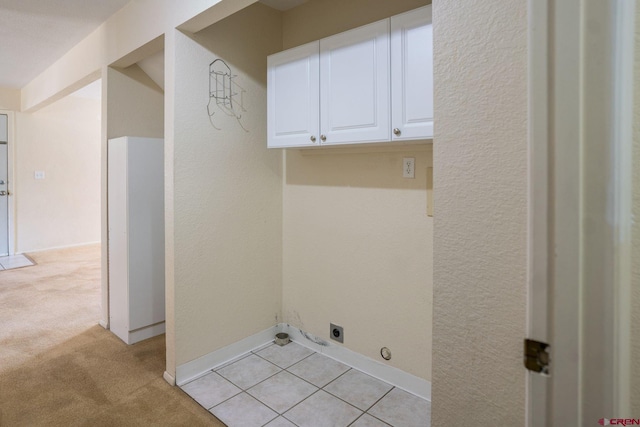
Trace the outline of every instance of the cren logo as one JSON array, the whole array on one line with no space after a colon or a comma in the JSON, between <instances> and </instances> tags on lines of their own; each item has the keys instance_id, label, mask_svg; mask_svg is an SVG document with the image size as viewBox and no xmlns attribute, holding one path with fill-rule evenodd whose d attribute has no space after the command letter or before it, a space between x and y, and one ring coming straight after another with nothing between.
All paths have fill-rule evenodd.
<instances>
[{"instance_id":1,"label":"cren logo","mask_svg":"<svg viewBox=\"0 0 640 427\"><path fill-rule=\"evenodd\" d=\"M599 425L605 426L614 425L623 426L627 426L640 425L640 419L625 419L619 418L609 419L603 418L598 421Z\"/></svg>"}]
</instances>

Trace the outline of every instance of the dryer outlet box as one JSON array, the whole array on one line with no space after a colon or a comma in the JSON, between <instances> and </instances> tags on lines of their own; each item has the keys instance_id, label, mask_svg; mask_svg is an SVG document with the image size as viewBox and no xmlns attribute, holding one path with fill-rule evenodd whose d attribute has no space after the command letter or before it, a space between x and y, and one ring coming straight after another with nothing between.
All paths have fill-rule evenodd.
<instances>
[{"instance_id":1,"label":"dryer outlet box","mask_svg":"<svg viewBox=\"0 0 640 427\"><path fill-rule=\"evenodd\" d=\"M345 342L344 341L344 334L343 327L331 323L330 326L330 337L331 339L341 343Z\"/></svg>"}]
</instances>

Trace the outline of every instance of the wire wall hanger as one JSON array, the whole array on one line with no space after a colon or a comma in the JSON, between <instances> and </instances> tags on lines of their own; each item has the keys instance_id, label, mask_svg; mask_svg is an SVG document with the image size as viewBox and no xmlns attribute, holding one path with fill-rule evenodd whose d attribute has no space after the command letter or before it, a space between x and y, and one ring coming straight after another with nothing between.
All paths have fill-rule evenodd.
<instances>
[{"instance_id":1,"label":"wire wall hanger","mask_svg":"<svg viewBox=\"0 0 640 427\"><path fill-rule=\"evenodd\" d=\"M221 130L211 121L216 111L212 111L214 105L223 111L227 115L235 118L243 129L248 132L244 127L240 121L242 117L242 112L246 112L243 106L243 95L245 90L237 84L234 80L237 76L232 73L231 69L223 59L216 59L209 64L209 102L207 106L207 111L212 125L218 130Z\"/></svg>"}]
</instances>

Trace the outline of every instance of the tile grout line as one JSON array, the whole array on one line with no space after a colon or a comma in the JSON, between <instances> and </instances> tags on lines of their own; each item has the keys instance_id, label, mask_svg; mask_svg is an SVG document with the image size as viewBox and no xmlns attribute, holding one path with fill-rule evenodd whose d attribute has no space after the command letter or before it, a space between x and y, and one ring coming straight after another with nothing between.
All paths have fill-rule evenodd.
<instances>
[{"instance_id":1,"label":"tile grout line","mask_svg":"<svg viewBox=\"0 0 640 427\"><path fill-rule=\"evenodd\" d=\"M272 362L264 357L257 353L253 353L257 356L277 366L282 369L287 369L296 364L299 363L304 360L311 356L316 352L312 350L309 350L313 352L312 353L308 355L297 361L285 368L282 368L273 362ZM265 349L270 347L271 346L266 346L259 351L261 351L265 350ZM276 345L275 343L272 345ZM293 342L295 341L290 341Z\"/></svg>"},{"instance_id":2,"label":"tile grout line","mask_svg":"<svg viewBox=\"0 0 640 427\"><path fill-rule=\"evenodd\" d=\"M282 368L257 354L262 359L277 366L281 371L247 389L243 391L269 408L275 411L276 410L248 393L247 390L254 387L263 382L284 371L317 388L317 390L307 397L281 413L278 412L279 415L284 417L284 414L302 403L321 390L333 397L354 408L361 412L354 422L365 414L367 414L384 423L384 421L380 420L367 412L395 388L394 386L365 410L360 409L351 403L325 389L328 386L355 368L349 366L349 369L339 375L324 386L323 387L319 387L291 372L287 370L293 366L318 352L314 352L297 362L289 366L289 368ZM236 387L240 388L239 386L232 382ZM293 423L292 421L285 417L289 421ZM357 368L356 371L360 372ZM387 384L386 382L379 380ZM272 420L268 422L274 421Z\"/></svg>"},{"instance_id":3,"label":"tile grout line","mask_svg":"<svg viewBox=\"0 0 640 427\"><path fill-rule=\"evenodd\" d=\"M202 408L209 412L210 412L210 410L219 405L237 396L243 392L242 390L238 393L237 393L221 402L208 408L204 406L199 402L190 394L181 388L183 387L181 386L177 388L179 388L181 392L185 394L195 402ZM226 380L225 378L221 376L222 378Z\"/></svg>"},{"instance_id":4,"label":"tile grout line","mask_svg":"<svg viewBox=\"0 0 640 427\"><path fill-rule=\"evenodd\" d=\"M245 389L228 378L219 373L214 371L218 375L232 384L242 391L215 406L211 408L218 406L242 393L246 393L246 394L278 414L278 416L282 416L285 412L281 413L264 402L250 394L248 390L264 382L285 371L290 374L296 376L288 371L287 368L282 368L276 364L258 354L252 351L246 356L236 361L237 362L244 359L252 354L269 363L278 368L279 371L259 382ZM290 367L300 362L313 354L313 353L296 362L289 366ZM267 348L271 347L271 345L266 345L258 351L261 351ZM310 384L318 389L313 394L319 390L320 388L312 384ZM233 362L223 367L231 365L236 362ZM274 421L272 419L268 422Z\"/></svg>"},{"instance_id":5,"label":"tile grout line","mask_svg":"<svg viewBox=\"0 0 640 427\"><path fill-rule=\"evenodd\" d=\"M394 386L387 392L364 412L366 414L383 423L392 427L394 427L379 418L368 412L370 410L382 400L397 387Z\"/></svg>"},{"instance_id":6,"label":"tile grout line","mask_svg":"<svg viewBox=\"0 0 640 427\"><path fill-rule=\"evenodd\" d=\"M290 420L284 416L284 414L313 395L318 392L321 388L309 382L304 379L299 377L287 369L301 362L316 353L314 350L312 353L308 355L296 362L290 365L286 368L282 368L274 363L254 352L255 355L279 368L280 370L279 372L243 391L267 407L271 409L279 415L277 416L281 416L297 426L297 425ZM307 383L316 388L314 392L306 398L299 402L295 404L281 413L264 402L256 398L248 393L248 390L256 386L281 373L282 372L286 372L291 375ZM269 346L265 346L262 350L271 347ZM270 422L274 420L268 421Z\"/></svg>"},{"instance_id":7,"label":"tile grout line","mask_svg":"<svg viewBox=\"0 0 640 427\"><path fill-rule=\"evenodd\" d=\"M279 415L284 416L284 414L300 404L321 390L333 397L339 400L348 405L353 407L363 413L356 419L356 420L366 413L366 411L363 411L352 404L328 391L328 390L323 389L341 377L354 368L349 367L347 370L320 388L316 385L288 370L288 368L283 370L301 380L315 387L317 390L306 398L299 402L294 405ZM289 367L295 366L298 362L295 364ZM293 423L292 421L285 417L289 421ZM373 404L375 405L378 401ZM388 392L384 394L386 395ZM310 357L311 355L307 356Z\"/></svg>"},{"instance_id":8,"label":"tile grout line","mask_svg":"<svg viewBox=\"0 0 640 427\"><path fill-rule=\"evenodd\" d=\"M327 386L332 383L336 380L344 375L352 369L351 367L350 369L340 375L323 387L321 389L313 384L319 390L317 390L306 398L291 407L281 414L280 415L284 417L289 421L294 423L283 415L290 411L297 406L301 404L308 399L319 392L319 391L323 391L333 397L352 407L361 412L354 422L361 417L367 412L364 411L352 404L339 397L334 395L328 391L323 388ZM312 384L302 378L298 377L304 381L310 384ZM292 373L290 373L296 377L298 376ZM384 395L388 394L388 392Z\"/></svg>"},{"instance_id":9,"label":"tile grout line","mask_svg":"<svg viewBox=\"0 0 640 427\"><path fill-rule=\"evenodd\" d=\"M396 427L372 415L367 412L362 412L364 413L350 424L346 427L350 427L354 426L357 421L367 415L373 418L377 421L378 421L385 425L383 426Z\"/></svg>"},{"instance_id":10,"label":"tile grout line","mask_svg":"<svg viewBox=\"0 0 640 427\"><path fill-rule=\"evenodd\" d=\"M283 414L285 414L301 404L310 398L317 393L322 390L319 387L315 392L308 396L306 398L299 402L294 405L281 414L280 415L287 419L289 421L293 423L294 422L290 420Z\"/></svg>"},{"instance_id":11,"label":"tile grout line","mask_svg":"<svg viewBox=\"0 0 640 427\"><path fill-rule=\"evenodd\" d=\"M268 380L284 371L308 383L306 380L298 377L294 374L288 371L287 368L282 368L276 364L256 353L256 351L261 351L274 345L275 344L268 344L253 350L238 358L209 371L209 372L183 385L183 386L212 373L217 375L224 380L228 382L240 390L241 391L219 403L208 408L204 407L189 394L180 387L181 391L188 395L193 400L212 414L211 410L216 407L219 406L243 393L246 394L261 404L270 409L278 415L273 419L267 422L267 424L271 422L279 416L283 416L285 411L281 413L264 402L250 394L248 390ZM269 363L278 368L279 371L259 382L247 388L244 388L218 372L220 370L242 360L243 360L252 355L252 354ZM312 353L293 363L289 367L293 366L317 352L313 351ZM321 389L320 388L310 383L309 383L317 389L312 394L314 394ZM293 408L293 407L287 409L287 411Z\"/></svg>"},{"instance_id":12,"label":"tile grout line","mask_svg":"<svg viewBox=\"0 0 640 427\"><path fill-rule=\"evenodd\" d=\"M207 409L209 411L215 407L221 405L221 404L226 402L243 393L245 391L229 380L225 377L216 372L213 372L213 374L217 375L223 380L228 382L241 391L239 391L239 392L221 402L217 403L219 404L214 405Z\"/></svg>"},{"instance_id":13,"label":"tile grout line","mask_svg":"<svg viewBox=\"0 0 640 427\"><path fill-rule=\"evenodd\" d=\"M385 393L377 400L370 406L365 410L365 412L369 411L371 409L392 391L397 387L393 386L392 387L392 388Z\"/></svg>"},{"instance_id":14,"label":"tile grout line","mask_svg":"<svg viewBox=\"0 0 640 427\"><path fill-rule=\"evenodd\" d=\"M354 421L354 422L363 415L365 414L365 411L363 411L352 404L334 395L327 391L322 388L319 388L318 390L297 404L293 406L286 411L287 412L291 410L295 407L299 405L320 391L323 391L333 397L352 407L361 412L361 414ZM286 419L290 421L288 418Z\"/></svg>"},{"instance_id":15,"label":"tile grout line","mask_svg":"<svg viewBox=\"0 0 640 427\"><path fill-rule=\"evenodd\" d=\"M390 389L365 410L360 409L353 404L338 396L325 389L327 387L334 382L352 370L360 371L354 368L350 367L351 368L340 375L320 389L328 394L333 397L353 407L362 412L362 414L352 423L348 425L352 425L354 423L360 418L366 414L387 425L389 424L367 412L372 408L391 392L396 387L386 382L387 381L377 380L386 384L391 385L391 389Z\"/></svg>"},{"instance_id":16,"label":"tile grout line","mask_svg":"<svg viewBox=\"0 0 640 427\"><path fill-rule=\"evenodd\" d=\"M322 387L323 390L331 384L333 383L345 375L350 371L354 369L355 368L349 367L349 369L341 374L337 377ZM332 395L334 395L328 391L328 390L324 390L328 393ZM348 366L347 364L346 366Z\"/></svg>"},{"instance_id":17,"label":"tile grout line","mask_svg":"<svg viewBox=\"0 0 640 427\"><path fill-rule=\"evenodd\" d=\"M253 385L247 388L243 388L243 387L235 383L229 379L220 374L219 375L241 390L244 392L246 392L250 389L264 382L285 370L278 367L281 370L277 372L264 379Z\"/></svg>"},{"instance_id":18,"label":"tile grout line","mask_svg":"<svg viewBox=\"0 0 640 427\"><path fill-rule=\"evenodd\" d=\"M363 413L357 418L359 418L367 412L359 408L353 404L347 401L340 397L335 395L329 391L322 388L321 390L333 397L343 402L344 403L353 407ZM330 382L327 386L331 384ZM335 379L337 380L339 377Z\"/></svg>"},{"instance_id":19,"label":"tile grout line","mask_svg":"<svg viewBox=\"0 0 640 427\"><path fill-rule=\"evenodd\" d=\"M263 402L251 395L245 391L242 391L246 394L251 398L258 402L259 403L267 407L267 408L272 410L272 412L276 413L276 416L268 421L263 425L265 425L273 421L279 417L281 415L276 411L274 410Z\"/></svg>"},{"instance_id":20,"label":"tile grout line","mask_svg":"<svg viewBox=\"0 0 640 427\"><path fill-rule=\"evenodd\" d=\"M299 362L298 362L293 365L289 366L290 367L283 370L285 370L292 375L319 389L323 389L334 381L336 380L353 368L349 367L349 369L336 377L323 386L318 386L305 379L298 375L293 372L289 371L289 368L291 368L314 354L321 354L316 352L315 352L304 359L303 359ZM349 365L344 365L347 366Z\"/></svg>"},{"instance_id":21,"label":"tile grout line","mask_svg":"<svg viewBox=\"0 0 640 427\"><path fill-rule=\"evenodd\" d=\"M211 410L244 393L254 400L278 415L263 425L264 427L279 417L281 417L297 427L299 426L284 415L302 404L320 391L323 391L332 397L357 410L361 414L348 426L353 426L357 421L367 415L382 423L386 426L394 427L393 426L368 412L397 387L382 380L378 380L392 387L365 410L363 410L344 399L331 393L327 388L352 370L359 372L361 371L346 364L342 364L349 368L320 388L316 385L289 370L305 360L317 354L328 357L322 353L311 350L311 353L294 362L283 368L265 357L257 353L268 349L276 343L268 343L218 367L211 370L200 378L211 373L217 374L222 379L236 387L240 391L232 396L213 406L205 409L215 416ZM282 412L277 410L248 392L251 389L271 379L283 372L285 372L297 379L302 381L307 384L312 386L315 390L308 396ZM257 383L245 388L240 386L221 374L219 371L245 359L252 355L256 355L260 360L265 361L276 367L278 371ZM198 379L195 379L184 385L186 385ZM196 400L183 390L182 390L194 400Z\"/></svg>"},{"instance_id":22,"label":"tile grout line","mask_svg":"<svg viewBox=\"0 0 640 427\"><path fill-rule=\"evenodd\" d=\"M254 396L248 393L248 389L243 392L245 392L253 397L261 403L274 411L278 413L278 415L283 416L283 414L291 409L298 404L305 400L306 400L306 398L299 402L293 405L292 407L288 408L283 412L279 412L277 409L273 408L266 403ZM254 386L250 387L252 388L256 386L282 372L286 372L292 375L294 375L284 369L279 372L279 373L272 376L259 383ZM320 388L312 384L311 384L316 390L309 396L307 398L314 394L318 391L320 390Z\"/></svg>"}]
</instances>

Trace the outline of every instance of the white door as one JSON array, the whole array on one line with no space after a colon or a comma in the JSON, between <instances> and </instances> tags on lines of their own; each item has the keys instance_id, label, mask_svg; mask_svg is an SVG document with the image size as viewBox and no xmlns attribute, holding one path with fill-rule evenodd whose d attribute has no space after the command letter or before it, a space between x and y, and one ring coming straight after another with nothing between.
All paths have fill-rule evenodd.
<instances>
[{"instance_id":1,"label":"white door","mask_svg":"<svg viewBox=\"0 0 640 427\"><path fill-rule=\"evenodd\" d=\"M326 145L365 142L388 141L390 136L389 94L390 90L389 71L389 19L377 22L320 40L320 114L321 144Z\"/></svg>"},{"instance_id":2,"label":"white door","mask_svg":"<svg viewBox=\"0 0 640 427\"><path fill-rule=\"evenodd\" d=\"M268 148L313 146L319 144L319 41L311 43L268 56Z\"/></svg>"},{"instance_id":3,"label":"white door","mask_svg":"<svg viewBox=\"0 0 640 427\"><path fill-rule=\"evenodd\" d=\"M391 17L391 73L392 123L392 140L405 140L433 138L434 111L433 106L433 35L431 5Z\"/></svg>"},{"instance_id":4,"label":"white door","mask_svg":"<svg viewBox=\"0 0 640 427\"><path fill-rule=\"evenodd\" d=\"M0 113L0 256L9 255L9 243L8 239L9 235L8 212L8 152L8 116Z\"/></svg>"}]
</instances>

